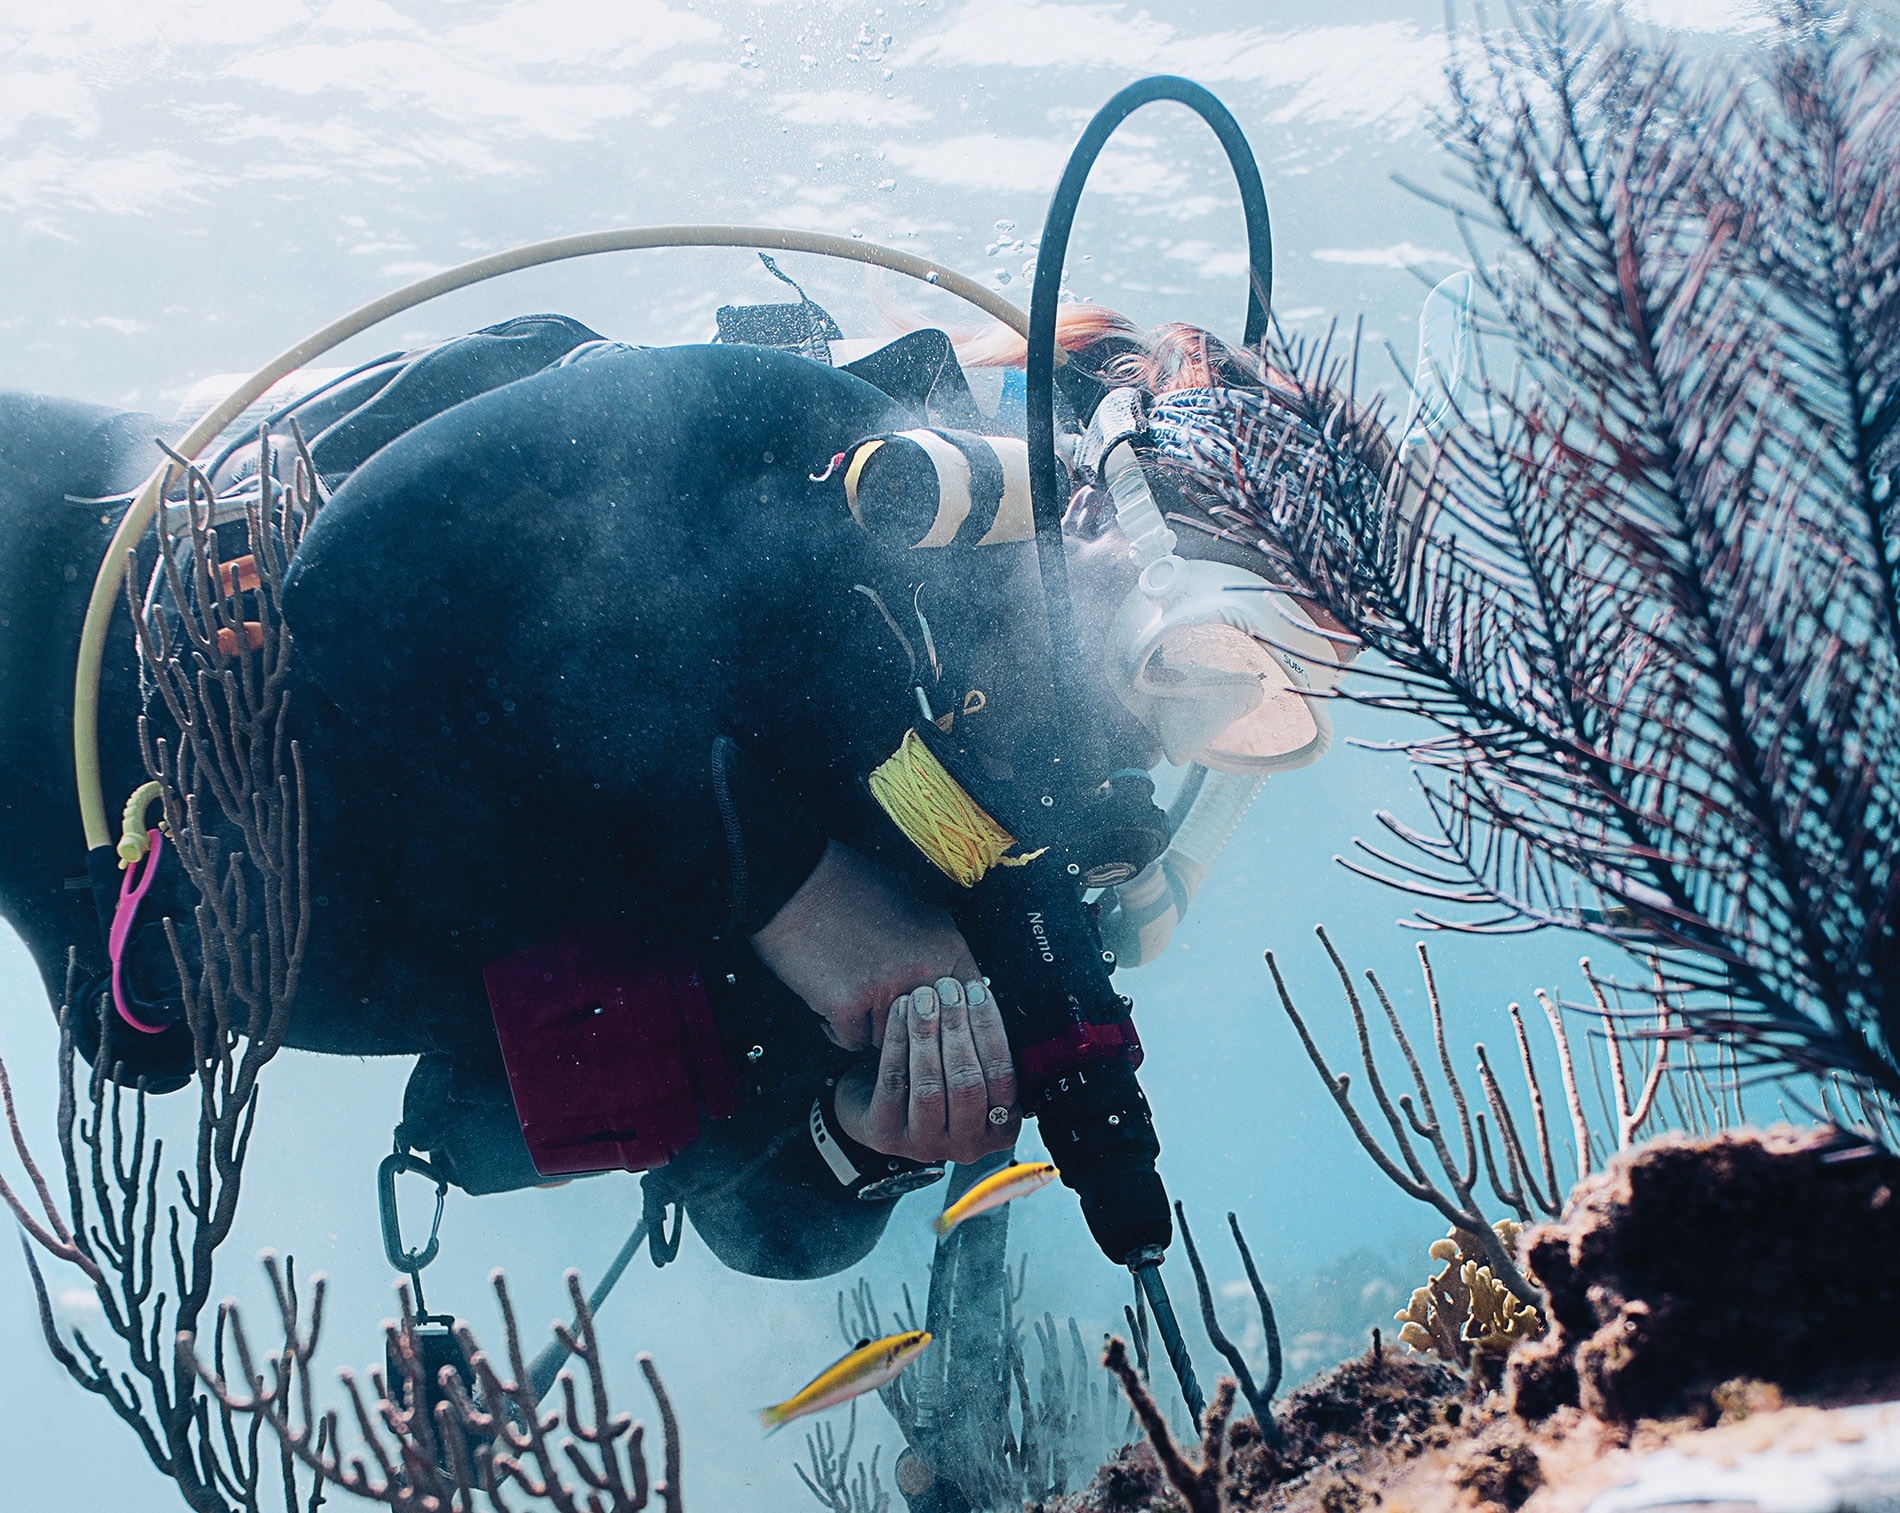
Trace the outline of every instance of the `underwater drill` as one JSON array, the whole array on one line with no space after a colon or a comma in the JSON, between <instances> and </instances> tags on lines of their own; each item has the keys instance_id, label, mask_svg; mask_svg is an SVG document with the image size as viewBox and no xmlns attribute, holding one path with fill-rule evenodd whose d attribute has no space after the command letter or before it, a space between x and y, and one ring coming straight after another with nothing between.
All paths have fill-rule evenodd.
<instances>
[{"instance_id":1,"label":"underwater drill","mask_svg":"<svg viewBox=\"0 0 1900 1513\"><path fill-rule=\"evenodd\" d=\"M956 914L959 927L994 981L1016 1062L1024 1114L1035 1118L1063 1183L1077 1194L1088 1227L1107 1258L1131 1270L1144 1288L1191 1410L1198 1420L1203 1403L1159 1277L1159 1266L1173 1235L1168 1195L1155 1168L1161 1146L1137 1074L1142 1052L1130 1018L1131 1002L1111 985L1112 956L1103 951L1079 887L1065 876L1073 861L1046 870L1049 886L1014 871L995 870Z\"/></svg>"},{"instance_id":2,"label":"underwater drill","mask_svg":"<svg viewBox=\"0 0 1900 1513\"><path fill-rule=\"evenodd\" d=\"M1161 1146L1137 1074L1143 1052L1131 1018L1132 1001L1113 986L1114 954L1105 948L1086 891L1125 882L1162 855L1169 842L1167 817L1155 804L1148 774L1127 769L1077 794L1069 774L1101 768L1054 744L1057 732L1046 716L1026 761L1012 762L1009 780L991 780L979 753L957 740L932 719L919 721L892 761L871 775L870 790L899 829L962 888L948 906L957 926L992 987L1014 1061L1021 1112L1035 1120L1062 1182L1077 1194L1088 1229L1109 1261L1129 1267L1143 1290L1196 1419L1204 1405L1158 1271L1174 1233L1168 1196L1156 1169ZM917 817L934 809L939 819L958 806L992 829L997 843L981 861L962 868L936 826ZM1068 728L1071 746L1081 727Z\"/></svg>"},{"instance_id":3,"label":"underwater drill","mask_svg":"<svg viewBox=\"0 0 1900 1513\"><path fill-rule=\"evenodd\" d=\"M1219 138L1237 182L1246 223L1250 275L1244 341L1252 347L1265 338L1272 281L1271 225L1258 166L1239 124L1212 93L1184 78L1157 75L1123 88L1095 114L1075 147L1051 201L1040 240L1030 313L1026 383L1029 477L1038 561L1050 630L1052 694L1036 804L1067 841L1024 868L991 868L955 913L960 930L995 983L1017 1067L1024 1113L1035 1117L1064 1184L1076 1192L1092 1234L1109 1260L1129 1268L1147 1299L1190 1410L1198 1421L1203 1399L1159 1272L1173 1233L1168 1196L1155 1168L1161 1145L1136 1074L1142 1052L1129 1015L1133 1004L1112 984L1113 954L1104 950L1083 890L1118 883L1145 867L1166 847L1168 830L1145 774L1119 773L1102 782L1097 765L1076 760L1067 743L1090 727L1073 670L1082 660L1068 591L1055 430L1056 385L1082 379L1056 371L1056 316L1067 249L1081 192L1104 144L1126 118L1152 101L1173 101L1197 113ZM955 776L975 776L959 762Z\"/></svg>"},{"instance_id":4,"label":"underwater drill","mask_svg":"<svg viewBox=\"0 0 1900 1513\"><path fill-rule=\"evenodd\" d=\"M1142 1051L1130 1017L1132 1002L1112 985L1113 955L1103 950L1080 884L1069 875L1082 863L1051 854L1039 874L993 869L955 914L960 929L993 980L1015 1059L1023 1113L1038 1120L1042 1138L1064 1184L1076 1193L1089 1229L1108 1260L1128 1267L1144 1290L1191 1412L1199 1420L1203 1400L1158 1271L1173 1234L1168 1195L1155 1167L1161 1147L1137 1073Z\"/></svg>"}]
</instances>

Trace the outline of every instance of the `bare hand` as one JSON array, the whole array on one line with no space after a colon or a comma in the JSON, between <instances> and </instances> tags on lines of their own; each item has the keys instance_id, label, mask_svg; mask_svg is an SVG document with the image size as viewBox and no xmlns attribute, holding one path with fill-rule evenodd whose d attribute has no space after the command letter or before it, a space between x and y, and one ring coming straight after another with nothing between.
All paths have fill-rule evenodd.
<instances>
[{"instance_id":1,"label":"bare hand","mask_svg":"<svg viewBox=\"0 0 1900 1513\"><path fill-rule=\"evenodd\" d=\"M949 975L895 999L884 1020L881 1054L874 1070L868 1060L850 1069L839 1081L836 1102L838 1120L847 1135L874 1150L915 1160L968 1162L1016 1143L1021 1125L1013 1061L996 1000L974 972L965 981ZM991 1121L992 1110L1006 1111L1001 1123Z\"/></svg>"},{"instance_id":2,"label":"bare hand","mask_svg":"<svg viewBox=\"0 0 1900 1513\"><path fill-rule=\"evenodd\" d=\"M948 977L966 981L981 977L970 950L948 914L905 891L897 878L850 848L833 841L804 885L750 941L762 962L824 1019L827 1037L846 1049L867 1049L884 1041L885 1018L894 1000L917 984Z\"/></svg>"}]
</instances>

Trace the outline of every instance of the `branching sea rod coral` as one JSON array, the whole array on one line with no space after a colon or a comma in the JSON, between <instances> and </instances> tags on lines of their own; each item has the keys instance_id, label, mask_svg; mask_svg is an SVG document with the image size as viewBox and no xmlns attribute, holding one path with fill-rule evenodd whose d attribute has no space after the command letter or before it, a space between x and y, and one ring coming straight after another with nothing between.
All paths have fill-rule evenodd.
<instances>
[{"instance_id":1,"label":"branching sea rod coral","mask_svg":"<svg viewBox=\"0 0 1900 1513\"><path fill-rule=\"evenodd\" d=\"M327 1486L405 1513L473 1513L478 1506L509 1513L511 1496L524 1495L551 1513L639 1513L655 1494L664 1513L681 1513L679 1425L652 1358L640 1355L639 1364L661 1413L664 1475L651 1482L645 1456L643 1426L611 1410L592 1312L575 1271L566 1275L575 1326L555 1325L556 1336L586 1370L585 1406L571 1371L560 1373L561 1409L543 1413L537 1401L505 1282L498 1271L492 1279L504 1321L507 1376L503 1376L464 1324L454 1330L469 1369L466 1381L451 1365L440 1368L440 1395L427 1390L425 1357L406 1285L402 1290L402 1319L388 1326L389 1357L401 1375L371 1371L369 1394L347 1370L341 1375L362 1449L346 1454L338 1410L317 1413L310 1374L323 1323L323 1282L317 1280L307 1320L302 1316L292 1274L265 1256L282 1323L283 1344L266 1357L256 1357L234 1304L220 1308L241 1378L233 1381L222 1346L213 1365L201 1360L189 1335L178 1339L180 1367L197 1374L228 1414L268 1430L281 1446L287 1470L292 1457L316 1474L315 1501Z\"/></svg>"},{"instance_id":2,"label":"branching sea rod coral","mask_svg":"<svg viewBox=\"0 0 1900 1513\"><path fill-rule=\"evenodd\" d=\"M1401 1355L1383 1346L1375 1334L1371 1349L1348 1359L1291 1394L1281 1414L1280 1435L1269 1442L1250 1421L1226 1421L1236 1388L1231 1377L1216 1385L1215 1405L1201 1425L1199 1465L1174 1437L1120 1341L1110 1340L1107 1355L1137 1411L1147 1441L1124 1448L1082 1492L1049 1505L1049 1513L1126 1513L1174 1506L1175 1497L1191 1509L1277 1509L1330 1513L1377 1504L1379 1474L1449 1442L1466 1419L1469 1402L1463 1377L1442 1362Z\"/></svg>"},{"instance_id":3,"label":"branching sea rod coral","mask_svg":"<svg viewBox=\"0 0 1900 1513\"><path fill-rule=\"evenodd\" d=\"M1475 1237L1494 1276L1525 1303L1535 1303L1537 1295L1478 1208L1479 1144L1494 1194L1528 1220L1527 1197L1543 1197L1533 1180L1500 1185L1483 1111L1476 1116L1476 1133L1467 1098L1453 1068L1445 1038L1442 1011L1428 957L1421 945L1419 955L1430 1005L1434 1043L1451 1102L1460 1152L1454 1153L1424 1073L1389 999L1373 974L1367 974L1410 1073L1414 1091L1390 1098L1380 1075L1362 1002L1346 969L1322 929L1319 934L1345 989L1371 1094L1392 1135L1391 1153L1367 1126L1350 1099L1350 1076L1332 1072L1287 990L1272 951L1265 958L1281 1002L1315 1066L1359 1142L1386 1175L1411 1197L1435 1207L1457 1230ZM1516 1177L1530 1166L1487 1065L1483 1088L1507 1148L1507 1169ZM1550 1149L1540 1096L1534 1104L1540 1152L1548 1169ZM1442 1175L1435 1179L1428 1173L1412 1137L1425 1142ZM1526 1050L1524 1065L1534 1085L1534 1073Z\"/></svg>"},{"instance_id":4,"label":"branching sea rod coral","mask_svg":"<svg viewBox=\"0 0 1900 1513\"><path fill-rule=\"evenodd\" d=\"M1030 1320L1040 1361L1033 1379L1019 1307L1024 1275L1021 1267L999 1278L1000 1325L994 1343L1001 1372L990 1401L961 1380L933 1380L928 1369L908 1371L878 1392L908 1445L894 1467L898 1488L912 1508L959 1510L1015 1507L1060 1496L1089 1474L1102 1456L1133 1434L1135 1426L1100 1366L1093 1360L1073 1317L1060 1325L1052 1315ZM806 1445L812 1473L797 1469L814 1496L827 1507L848 1504L843 1513L866 1513L884 1497L873 1462L849 1464L849 1435L842 1449L834 1439L815 1435ZM880 1315L868 1284L861 1281L854 1293L837 1301L841 1337L848 1342L890 1329L919 1327L907 1288L904 1311ZM935 1364L940 1373L949 1366L947 1350Z\"/></svg>"},{"instance_id":5,"label":"branching sea rod coral","mask_svg":"<svg viewBox=\"0 0 1900 1513\"><path fill-rule=\"evenodd\" d=\"M1177 1223L1197 1286L1204 1327L1213 1346L1227 1362L1246 1401L1253 1410L1262 1435L1271 1443L1278 1437L1271 1406L1283 1375L1283 1353L1275 1312L1269 1294L1260 1277L1236 1216L1232 1211L1226 1216L1261 1318L1268 1365L1264 1381L1257 1384L1241 1351L1220 1326L1212 1290L1182 1205L1177 1201L1175 1208ZM1137 1351L1146 1377L1146 1341L1137 1330Z\"/></svg>"},{"instance_id":6,"label":"branching sea rod coral","mask_svg":"<svg viewBox=\"0 0 1900 1513\"><path fill-rule=\"evenodd\" d=\"M819 1422L806 1438L809 1466L794 1466L797 1476L814 1497L833 1513L886 1513L891 1499L883 1487L878 1469L882 1447L875 1447L869 1462L851 1460L857 1429L857 1402L852 1402L842 1443L831 1425Z\"/></svg>"},{"instance_id":7,"label":"branching sea rod coral","mask_svg":"<svg viewBox=\"0 0 1900 1513\"><path fill-rule=\"evenodd\" d=\"M1648 1024L1610 1001L1610 992L1585 959L1581 964L1599 1022L1609 1087L1601 1118L1605 1133L1592 1128L1563 1011L1547 992L1536 993L1551 1034L1569 1127L1568 1156L1553 1137L1543 1087L1518 1004L1507 1005L1530 1122L1528 1142L1482 1043L1473 1048L1484 1102L1475 1113L1450 1055L1437 983L1425 945L1417 945L1442 1093L1436 1096L1414 1045L1376 973L1364 973L1411 1081L1411 1091L1390 1095L1380 1069L1368 1013L1348 970L1322 927L1317 932L1341 984L1371 1098L1389 1134L1377 1135L1353 1102L1350 1075L1335 1074L1294 1002L1271 950L1264 957L1282 1007L1355 1137L1385 1175L1410 1196L1435 1208L1452 1226L1454 1241L1521 1305L1539 1309L1542 1299L1515 1256L1516 1226L1559 1216L1574 1185L1594 1171L1600 1156L1630 1148L1662 1120L1665 1094L1681 1122L1720 1126L1728 1121L1729 1097L1740 1115L1740 1092L1724 1088L1685 1048L1669 1059L1680 1031L1678 998L1659 980L1651 986ZM1485 1189L1509 1217L1490 1218L1481 1195ZM1450 1109L1449 1122L1439 1109L1441 1096ZM1593 1044L1588 1065L1599 1066Z\"/></svg>"},{"instance_id":8,"label":"branching sea rod coral","mask_svg":"<svg viewBox=\"0 0 1900 1513\"><path fill-rule=\"evenodd\" d=\"M1190 1463L1175 1443L1163 1415L1134 1366L1128 1360L1126 1346L1118 1337L1109 1339L1103 1363L1118 1378L1170 1482L1192 1513L1222 1513L1226 1506L1224 1491L1229 1423L1237 1386L1231 1378L1220 1379L1203 1419L1200 1464Z\"/></svg>"},{"instance_id":9,"label":"branching sea rod coral","mask_svg":"<svg viewBox=\"0 0 1900 1513\"><path fill-rule=\"evenodd\" d=\"M245 568L211 574L201 564L217 560L212 493L201 472L182 468L180 496L168 505L178 535L161 534L159 562L146 594L134 569L125 578L145 676L166 716L141 719L140 738L152 784L129 805L122 856L154 835L180 860L190 887L193 949L187 952L171 919L164 921L184 995L184 1021L164 1033L185 1040L197 1092L195 1143L191 1158L170 1168L147 1118L148 1081L120 1082L102 1050L88 1077L77 1066L78 1043L108 1045L114 1028L114 995L70 965L61 1017L59 1134L64 1200L56 1199L21 1130L0 1071L12 1139L33 1191L30 1202L0 1177L0 1194L22 1226L45 1339L60 1366L131 1428L148 1457L196 1513L256 1512L267 1499L297 1513L306 1505L286 1467L273 1467L168 1346L173 1332L196 1333L212 1295L216 1257L235 1220L263 1069L282 1045L298 989L310 919L302 748L287 736L285 674L292 647L278 611L285 565L323 500L308 454L295 434L287 450L261 440L259 474L240 515L249 551ZM112 1362L82 1330L60 1336L34 1248L85 1273L121 1359ZM144 830L145 795L154 791L164 807L162 829ZM169 1232L170 1280L155 1259L162 1229ZM222 1313L213 1335L220 1360L227 1344ZM179 1199L160 1202L174 1180Z\"/></svg>"}]
</instances>

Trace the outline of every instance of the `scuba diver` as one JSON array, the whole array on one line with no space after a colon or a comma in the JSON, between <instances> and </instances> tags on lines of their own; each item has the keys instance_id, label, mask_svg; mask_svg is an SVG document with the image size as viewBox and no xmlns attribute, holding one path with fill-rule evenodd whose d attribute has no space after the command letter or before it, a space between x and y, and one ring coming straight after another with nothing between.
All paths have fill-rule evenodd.
<instances>
[{"instance_id":1,"label":"scuba diver","mask_svg":"<svg viewBox=\"0 0 1900 1513\"><path fill-rule=\"evenodd\" d=\"M306 771L312 927L287 1045L337 1056L415 1056L396 1140L471 1194L614 1170L646 1171L648 1202L678 1203L722 1263L762 1277L826 1276L868 1254L899 1195L1018 1139L1023 1097L985 961L952 917L960 888L1031 861L1046 844L1028 753L1050 740L1053 647L1039 587L1018 376L1022 339L964 348L927 329L835 366L836 324L801 294L799 304L722 309L718 341L663 349L625 346L559 316L529 316L336 376L275 416L298 421L326 495L288 569L282 612L293 638L291 720ZM1059 400L1069 499L1062 532L1081 647L1082 728L1057 733L1105 799L1091 926L1110 969L1153 959L1265 775L1316 760L1331 739L1323 700L1351 647L1151 444L1145 407L1159 395L1212 386L1274 392L1258 358L1185 326L1144 335L1110 311L1064 306ZM75 858L70 679L88 583L163 423L68 401L0 395L0 769L8 774L0 903L60 1004L76 950L79 1049L121 1081L164 1092L189 1080L193 1047L163 919L190 939L190 892L176 860L153 853L154 881L112 961ZM144 783L138 716L165 728L120 606L101 681L102 768L108 794ZM206 467L229 519L258 494L255 430ZM1170 813L1155 807L1150 772L1165 760L1191 773Z\"/></svg>"}]
</instances>

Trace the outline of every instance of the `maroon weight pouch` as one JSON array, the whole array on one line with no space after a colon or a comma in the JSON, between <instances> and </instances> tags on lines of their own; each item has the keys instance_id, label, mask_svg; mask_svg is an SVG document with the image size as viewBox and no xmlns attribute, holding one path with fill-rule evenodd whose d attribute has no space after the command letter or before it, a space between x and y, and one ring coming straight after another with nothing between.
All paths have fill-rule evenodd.
<instances>
[{"instance_id":1,"label":"maroon weight pouch","mask_svg":"<svg viewBox=\"0 0 1900 1513\"><path fill-rule=\"evenodd\" d=\"M726 1118L735 1106L735 1081L723 1061L708 998L694 956L686 949L644 949L629 939L625 924L603 921L568 928L552 939L486 966L483 976L516 1111L534 1167L545 1178L619 1169L642 1172L663 1165L697 1137L701 1117Z\"/></svg>"}]
</instances>

